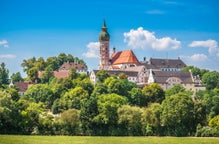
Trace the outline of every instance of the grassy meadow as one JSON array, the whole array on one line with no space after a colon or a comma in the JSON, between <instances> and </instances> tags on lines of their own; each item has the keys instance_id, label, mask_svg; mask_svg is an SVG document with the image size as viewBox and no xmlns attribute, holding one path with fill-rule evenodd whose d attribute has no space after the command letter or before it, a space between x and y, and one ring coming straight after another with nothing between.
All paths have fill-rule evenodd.
<instances>
[{"instance_id":1,"label":"grassy meadow","mask_svg":"<svg viewBox=\"0 0 219 144\"><path fill-rule=\"evenodd\" d=\"M219 142L219 138L207 138L187 137L103 137L75 136L28 136L8 135L0 135L0 144L132 144L136 143L137 144L218 144Z\"/></svg>"}]
</instances>

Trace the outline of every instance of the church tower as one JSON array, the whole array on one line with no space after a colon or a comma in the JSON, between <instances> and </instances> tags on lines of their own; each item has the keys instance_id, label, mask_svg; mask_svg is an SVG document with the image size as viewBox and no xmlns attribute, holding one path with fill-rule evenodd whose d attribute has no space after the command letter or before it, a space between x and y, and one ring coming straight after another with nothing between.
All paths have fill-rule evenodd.
<instances>
[{"instance_id":1,"label":"church tower","mask_svg":"<svg viewBox=\"0 0 219 144\"><path fill-rule=\"evenodd\" d=\"M100 57L99 70L108 70L110 66L110 61L109 52L110 52L109 48L109 44L110 36L107 30L106 24L105 19L102 27L102 29L99 35L100 49Z\"/></svg>"}]
</instances>

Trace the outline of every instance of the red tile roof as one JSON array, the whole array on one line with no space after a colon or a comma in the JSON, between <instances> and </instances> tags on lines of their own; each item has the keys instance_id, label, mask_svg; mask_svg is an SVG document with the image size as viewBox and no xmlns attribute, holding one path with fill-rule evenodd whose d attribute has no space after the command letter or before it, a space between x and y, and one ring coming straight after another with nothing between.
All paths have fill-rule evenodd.
<instances>
[{"instance_id":1,"label":"red tile roof","mask_svg":"<svg viewBox=\"0 0 219 144\"><path fill-rule=\"evenodd\" d=\"M69 75L69 71L53 71L53 73L54 77L59 78L67 78ZM42 78L43 72L44 71L38 71L38 77L41 78Z\"/></svg>"},{"instance_id":2,"label":"red tile roof","mask_svg":"<svg viewBox=\"0 0 219 144\"><path fill-rule=\"evenodd\" d=\"M124 51L116 52L112 54L111 58L112 62L113 65L120 64L139 64L139 62L137 58L133 52L132 50L126 50Z\"/></svg>"},{"instance_id":3,"label":"red tile roof","mask_svg":"<svg viewBox=\"0 0 219 144\"><path fill-rule=\"evenodd\" d=\"M25 92L28 88L30 86L36 83L28 82L14 82L14 85L17 86L20 92Z\"/></svg>"},{"instance_id":4,"label":"red tile roof","mask_svg":"<svg viewBox=\"0 0 219 144\"><path fill-rule=\"evenodd\" d=\"M73 68L77 70L86 70L87 69L85 65L80 63L74 63L72 62L68 63L70 62L67 62L63 63L61 67L60 66L59 71L64 70L71 70L69 69Z\"/></svg>"},{"instance_id":5,"label":"red tile roof","mask_svg":"<svg viewBox=\"0 0 219 144\"><path fill-rule=\"evenodd\" d=\"M69 76L69 72L67 71L55 71L53 72L54 76L54 77L59 78L67 78Z\"/></svg>"}]
</instances>

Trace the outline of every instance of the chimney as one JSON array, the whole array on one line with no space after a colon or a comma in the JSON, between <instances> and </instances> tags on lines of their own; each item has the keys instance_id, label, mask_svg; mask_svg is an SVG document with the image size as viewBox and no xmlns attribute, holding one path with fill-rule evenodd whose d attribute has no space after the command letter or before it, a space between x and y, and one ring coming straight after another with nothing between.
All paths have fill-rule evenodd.
<instances>
[{"instance_id":1,"label":"chimney","mask_svg":"<svg viewBox=\"0 0 219 144\"><path fill-rule=\"evenodd\" d=\"M146 57L143 57L143 62L146 62Z\"/></svg>"},{"instance_id":2,"label":"chimney","mask_svg":"<svg viewBox=\"0 0 219 144\"><path fill-rule=\"evenodd\" d=\"M113 53L117 52L116 51L116 48L114 46L113 48Z\"/></svg>"}]
</instances>

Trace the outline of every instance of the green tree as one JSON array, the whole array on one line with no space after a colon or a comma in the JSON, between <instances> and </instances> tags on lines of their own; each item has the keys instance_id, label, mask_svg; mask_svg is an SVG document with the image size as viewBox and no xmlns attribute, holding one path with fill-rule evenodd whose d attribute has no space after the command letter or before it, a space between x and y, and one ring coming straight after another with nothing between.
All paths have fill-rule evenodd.
<instances>
[{"instance_id":1,"label":"green tree","mask_svg":"<svg viewBox=\"0 0 219 144\"><path fill-rule=\"evenodd\" d=\"M22 119L21 124L22 122L22 130L24 134L39 134L38 132L38 128L40 115L41 115L45 112L45 108L42 102L38 103L31 102L27 102L24 106L22 110L21 108L20 114L21 112ZM23 102L25 102L24 100Z\"/></svg>"},{"instance_id":2,"label":"green tree","mask_svg":"<svg viewBox=\"0 0 219 144\"><path fill-rule=\"evenodd\" d=\"M165 96L170 96L176 94L180 92L185 92L185 88L181 85L179 84L174 85L172 88L166 90L165 92Z\"/></svg>"},{"instance_id":3,"label":"green tree","mask_svg":"<svg viewBox=\"0 0 219 144\"><path fill-rule=\"evenodd\" d=\"M206 125L207 119L206 110L206 106L202 101L198 101L194 103L194 112L195 116L194 114L195 118L194 123L198 124L197 125L199 124L203 126Z\"/></svg>"},{"instance_id":4,"label":"green tree","mask_svg":"<svg viewBox=\"0 0 219 144\"><path fill-rule=\"evenodd\" d=\"M127 79L129 77L124 73L119 73L118 77L120 78L118 79Z\"/></svg>"},{"instance_id":5,"label":"green tree","mask_svg":"<svg viewBox=\"0 0 219 144\"><path fill-rule=\"evenodd\" d=\"M96 75L97 77L98 82L104 83L102 82L104 82L106 78L110 77L109 73L105 72L107 71L101 70L99 71L98 71Z\"/></svg>"},{"instance_id":6,"label":"green tree","mask_svg":"<svg viewBox=\"0 0 219 144\"><path fill-rule=\"evenodd\" d=\"M118 114L118 124L120 124L122 129L123 135L138 136L142 135L142 127L141 123L142 113L142 109L138 107L132 107L128 105L123 105L122 107L118 108L117 112Z\"/></svg>"},{"instance_id":7,"label":"green tree","mask_svg":"<svg viewBox=\"0 0 219 144\"><path fill-rule=\"evenodd\" d=\"M93 95L96 97L97 97L103 94L107 94L108 93L107 88L107 87L104 83L100 83L95 86L93 91L92 94Z\"/></svg>"},{"instance_id":8,"label":"green tree","mask_svg":"<svg viewBox=\"0 0 219 144\"><path fill-rule=\"evenodd\" d=\"M160 103L164 100L165 96L165 94L163 90L160 86L160 85L156 83L151 83L153 84L147 85L142 89L143 96L144 95L146 98L148 103L153 103L155 102Z\"/></svg>"},{"instance_id":9,"label":"green tree","mask_svg":"<svg viewBox=\"0 0 219 144\"><path fill-rule=\"evenodd\" d=\"M64 94L61 98L55 101L53 106L52 108L54 113L62 112L63 111L69 109L76 109L80 110L83 104L89 97L89 95L87 91L80 87L76 87L69 90L69 91Z\"/></svg>"},{"instance_id":10,"label":"green tree","mask_svg":"<svg viewBox=\"0 0 219 144\"><path fill-rule=\"evenodd\" d=\"M79 77L79 75L76 71L75 69L70 69L69 77L71 80L75 79Z\"/></svg>"},{"instance_id":11,"label":"green tree","mask_svg":"<svg viewBox=\"0 0 219 144\"><path fill-rule=\"evenodd\" d=\"M219 80L219 73L215 71L211 71L213 72L208 72L204 74L202 78L202 82L205 84L207 89L210 90L216 88L217 84L218 86Z\"/></svg>"},{"instance_id":12,"label":"green tree","mask_svg":"<svg viewBox=\"0 0 219 144\"><path fill-rule=\"evenodd\" d=\"M132 88L136 87L136 84L128 81L127 79L119 79L115 78L113 79L109 82L107 86L108 86L108 92L111 93L116 93L116 94L124 96L129 97L129 95L128 91L131 91Z\"/></svg>"},{"instance_id":13,"label":"green tree","mask_svg":"<svg viewBox=\"0 0 219 144\"><path fill-rule=\"evenodd\" d=\"M3 134L11 134L18 133L20 128L19 125L20 118L18 110L15 105L15 103L12 99L10 94L5 91L1 91L0 89L0 133Z\"/></svg>"},{"instance_id":14,"label":"green tree","mask_svg":"<svg viewBox=\"0 0 219 144\"><path fill-rule=\"evenodd\" d=\"M205 107L207 118L210 119L219 114L219 92L215 89L216 90L202 91L200 92L202 93L198 93L198 101L202 102L202 105Z\"/></svg>"},{"instance_id":15,"label":"green tree","mask_svg":"<svg viewBox=\"0 0 219 144\"><path fill-rule=\"evenodd\" d=\"M11 95L11 99L14 101L18 101L20 97L18 89L12 88L9 88L5 89L6 92Z\"/></svg>"},{"instance_id":16,"label":"green tree","mask_svg":"<svg viewBox=\"0 0 219 144\"><path fill-rule=\"evenodd\" d=\"M219 129L219 115L214 116L211 120L210 118L209 125L210 127L214 128Z\"/></svg>"},{"instance_id":17,"label":"green tree","mask_svg":"<svg viewBox=\"0 0 219 144\"><path fill-rule=\"evenodd\" d=\"M208 71L210 70L202 69L192 66L188 66L183 68L182 67L182 71L187 71L188 73L191 69L192 74L195 76L199 75L202 79L202 77L206 72L210 72Z\"/></svg>"},{"instance_id":18,"label":"green tree","mask_svg":"<svg viewBox=\"0 0 219 144\"><path fill-rule=\"evenodd\" d=\"M24 80L22 77L20 72L16 72L18 73L13 73L11 76L11 80L14 82L23 82Z\"/></svg>"},{"instance_id":19,"label":"green tree","mask_svg":"<svg viewBox=\"0 0 219 144\"><path fill-rule=\"evenodd\" d=\"M100 135L115 135L118 133L115 129L117 128L117 124L118 116L117 112L118 108L122 106L123 105L127 104L127 99L124 97L120 96L116 94L101 94L103 95L99 96L97 101L98 107L98 113L99 113L94 119L94 120L97 124L97 126L96 126L99 132L97 133Z\"/></svg>"},{"instance_id":20,"label":"green tree","mask_svg":"<svg viewBox=\"0 0 219 144\"><path fill-rule=\"evenodd\" d=\"M51 108L51 107L53 103L56 98L54 97L53 92L50 87L46 84L38 84L34 85L29 88L28 89L25 93L23 97L22 95L22 98L30 101L38 103L39 102L43 102L46 106L47 108Z\"/></svg>"},{"instance_id":21,"label":"green tree","mask_svg":"<svg viewBox=\"0 0 219 144\"><path fill-rule=\"evenodd\" d=\"M41 56L40 59L39 57L35 63L34 62L34 67L36 67L38 71L43 71L45 68L46 64L43 58Z\"/></svg>"},{"instance_id":22,"label":"green tree","mask_svg":"<svg viewBox=\"0 0 219 144\"><path fill-rule=\"evenodd\" d=\"M52 77L53 79L54 77L54 76L52 68L48 67L47 67L43 73L42 77L41 78L41 82L44 83L48 83Z\"/></svg>"},{"instance_id":23,"label":"green tree","mask_svg":"<svg viewBox=\"0 0 219 144\"><path fill-rule=\"evenodd\" d=\"M40 117L39 118L39 122L37 126L37 132L39 132L35 134L46 135L54 135L56 131L55 129L54 122L55 124L55 120L53 116L47 113L42 113Z\"/></svg>"},{"instance_id":24,"label":"green tree","mask_svg":"<svg viewBox=\"0 0 219 144\"><path fill-rule=\"evenodd\" d=\"M5 68L5 63L1 63L0 66L0 87L4 84L8 84L8 76L9 70Z\"/></svg>"},{"instance_id":25,"label":"green tree","mask_svg":"<svg viewBox=\"0 0 219 144\"><path fill-rule=\"evenodd\" d=\"M58 64L61 65L65 62L67 62L67 55L64 53L60 53L57 58L58 60Z\"/></svg>"},{"instance_id":26,"label":"green tree","mask_svg":"<svg viewBox=\"0 0 219 144\"><path fill-rule=\"evenodd\" d=\"M74 62L74 57L70 54L68 54L67 57L67 62Z\"/></svg>"},{"instance_id":27,"label":"green tree","mask_svg":"<svg viewBox=\"0 0 219 144\"><path fill-rule=\"evenodd\" d=\"M94 88L93 84L90 82L89 78L85 78L87 79L84 79L78 83L78 86L82 87L83 89L87 91L90 96L92 92L93 92Z\"/></svg>"},{"instance_id":28,"label":"green tree","mask_svg":"<svg viewBox=\"0 0 219 144\"><path fill-rule=\"evenodd\" d=\"M97 116L98 113L97 98L95 94L92 94L89 98L82 103L82 106L80 112L80 118L82 131L84 135L95 135L95 124L93 120L95 116Z\"/></svg>"},{"instance_id":29,"label":"green tree","mask_svg":"<svg viewBox=\"0 0 219 144\"><path fill-rule=\"evenodd\" d=\"M147 105L147 101L146 96L145 97L142 93L142 90L139 88L134 87L134 88L131 89L131 91L129 91L129 96L128 98L131 105L138 106L142 107Z\"/></svg>"},{"instance_id":30,"label":"green tree","mask_svg":"<svg viewBox=\"0 0 219 144\"><path fill-rule=\"evenodd\" d=\"M162 135L163 132L161 126L161 118L162 108L160 104L158 103L151 103L148 107L143 110L142 119L142 126L143 124L142 128L145 136L146 135ZM149 132L148 130L149 126L151 128Z\"/></svg>"},{"instance_id":31,"label":"green tree","mask_svg":"<svg viewBox=\"0 0 219 144\"><path fill-rule=\"evenodd\" d=\"M191 98L191 96L183 93L178 93L178 94L170 96L165 99L162 104L163 110L161 116L162 125L166 127L166 133L167 135L180 136L185 136L190 135L195 131L196 127L196 126L194 123L194 104Z\"/></svg>"},{"instance_id":32,"label":"green tree","mask_svg":"<svg viewBox=\"0 0 219 144\"><path fill-rule=\"evenodd\" d=\"M20 65L23 67L23 71L27 73L28 73L29 70L34 67L36 60L36 58L34 57L26 60L23 60L22 64Z\"/></svg>"},{"instance_id":33,"label":"green tree","mask_svg":"<svg viewBox=\"0 0 219 144\"><path fill-rule=\"evenodd\" d=\"M219 114L219 95L217 95L213 97L212 100L212 104L211 111L209 116L212 117L213 117Z\"/></svg>"},{"instance_id":34,"label":"green tree","mask_svg":"<svg viewBox=\"0 0 219 144\"><path fill-rule=\"evenodd\" d=\"M79 112L80 114L79 110L73 109L68 109L70 110L63 111L61 114L60 120L62 127L62 134L67 135L65 134L70 135L76 135L80 134L80 125Z\"/></svg>"},{"instance_id":35,"label":"green tree","mask_svg":"<svg viewBox=\"0 0 219 144\"><path fill-rule=\"evenodd\" d=\"M33 67L29 69L27 75L28 73L28 79L33 82L39 81L38 80L38 69L35 67Z\"/></svg>"},{"instance_id":36,"label":"green tree","mask_svg":"<svg viewBox=\"0 0 219 144\"><path fill-rule=\"evenodd\" d=\"M52 68L53 71L58 70L59 66L59 62L57 58L55 57L50 57L46 59L46 66Z\"/></svg>"}]
</instances>

